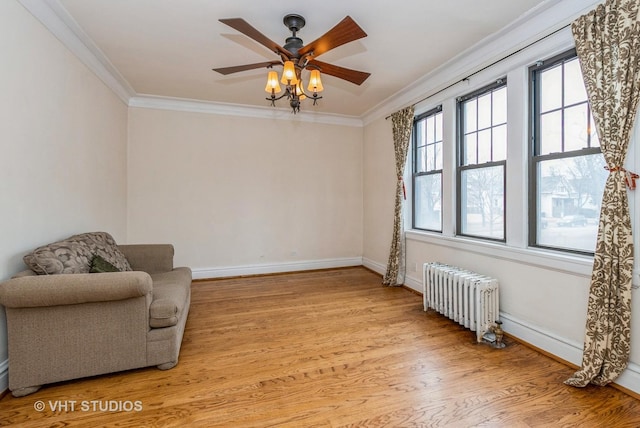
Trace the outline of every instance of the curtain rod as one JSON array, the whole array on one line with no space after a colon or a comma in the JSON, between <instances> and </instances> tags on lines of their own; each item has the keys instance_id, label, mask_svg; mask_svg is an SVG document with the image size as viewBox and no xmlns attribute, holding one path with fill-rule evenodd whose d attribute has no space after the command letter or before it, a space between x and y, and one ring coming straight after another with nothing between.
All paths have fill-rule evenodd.
<instances>
[{"instance_id":1,"label":"curtain rod","mask_svg":"<svg viewBox=\"0 0 640 428\"><path fill-rule=\"evenodd\" d=\"M458 84L466 81L473 76L521 52L532 46L561 31L571 26L571 24L567 24L540 38L531 42L525 46L499 59L488 65L487 65L476 71L459 80L454 82L443 88L419 100L412 104L414 106L421 102L425 101L434 96L441 93L454 86ZM388 115L384 120L388 120L392 115Z\"/></svg>"}]
</instances>

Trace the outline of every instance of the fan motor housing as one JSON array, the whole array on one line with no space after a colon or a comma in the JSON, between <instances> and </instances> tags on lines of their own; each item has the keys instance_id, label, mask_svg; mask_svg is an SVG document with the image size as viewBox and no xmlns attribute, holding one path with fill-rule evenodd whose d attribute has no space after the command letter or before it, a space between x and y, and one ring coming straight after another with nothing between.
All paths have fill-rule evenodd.
<instances>
[{"instance_id":1,"label":"fan motor housing","mask_svg":"<svg viewBox=\"0 0 640 428\"><path fill-rule=\"evenodd\" d=\"M297 37L288 37L286 40L286 44L282 47L292 53L294 57L298 58L299 57L298 52L298 50L302 48L304 46L303 43L302 39L301 39Z\"/></svg>"}]
</instances>

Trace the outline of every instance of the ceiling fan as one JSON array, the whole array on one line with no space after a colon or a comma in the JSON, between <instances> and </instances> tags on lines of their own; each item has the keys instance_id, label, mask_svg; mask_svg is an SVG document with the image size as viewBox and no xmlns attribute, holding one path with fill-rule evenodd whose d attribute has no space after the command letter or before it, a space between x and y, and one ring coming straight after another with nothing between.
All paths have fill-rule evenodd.
<instances>
[{"instance_id":1,"label":"ceiling fan","mask_svg":"<svg viewBox=\"0 0 640 428\"><path fill-rule=\"evenodd\" d=\"M266 47L279 56L281 60L277 60L220 68L214 68L213 70L224 75L265 67L270 68L276 65L284 65L281 82L286 85L284 95L275 96L281 91L275 71L269 72L266 91L272 95L267 99L275 107L275 101L286 96L295 114L300 109L300 101L307 97L313 99L315 105L318 99L323 98L317 95L323 89L320 77L320 72L360 85L369 77L370 73L350 69L319 61L315 58L337 47L367 36L365 32L351 17L347 16L322 36L309 44L304 45L303 40L297 37L297 32L305 26L306 21L302 16L295 14L288 14L283 19L284 25L292 32L292 36L286 39L284 46L281 46L261 33L243 19L239 18L221 19L219 21L237 30ZM308 88L309 94L305 93L301 81L301 72L306 69L311 71Z\"/></svg>"}]
</instances>

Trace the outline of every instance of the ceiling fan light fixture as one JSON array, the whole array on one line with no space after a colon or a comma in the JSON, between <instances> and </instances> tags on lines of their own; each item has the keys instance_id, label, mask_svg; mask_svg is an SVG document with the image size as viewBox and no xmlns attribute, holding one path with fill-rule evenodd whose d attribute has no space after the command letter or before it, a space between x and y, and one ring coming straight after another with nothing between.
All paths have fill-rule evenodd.
<instances>
[{"instance_id":1,"label":"ceiling fan light fixture","mask_svg":"<svg viewBox=\"0 0 640 428\"><path fill-rule=\"evenodd\" d=\"M270 69L274 66L282 64L284 66L280 81L284 86L282 90L278 81L278 74L274 71L269 71L265 91L271 95L265 99L275 108L275 102L286 97L294 113L300 112L300 101L308 98L313 101L314 107L322 97L317 94L324 90L319 70L326 74L360 85L369 77L370 73L353 70L318 61L315 57L342 45L368 36L351 17L347 16L318 39L306 45L297 35L298 31L305 26L305 20L302 16L295 14L289 14L284 17L283 22L293 35L287 38L284 48L261 33L242 18L219 19L219 21L237 30L276 53L282 61L274 61L262 62L231 67L215 68L213 70L224 75L264 67ZM302 73L306 70L310 70L310 76L307 93L304 92L304 86L302 80ZM275 94L283 90L281 95Z\"/></svg>"},{"instance_id":2,"label":"ceiling fan light fixture","mask_svg":"<svg viewBox=\"0 0 640 428\"><path fill-rule=\"evenodd\" d=\"M284 62L284 67L282 75L281 83L288 85L295 85L299 82L296 73L295 67L292 61L289 60Z\"/></svg>"},{"instance_id":3,"label":"ceiling fan light fixture","mask_svg":"<svg viewBox=\"0 0 640 428\"><path fill-rule=\"evenodd\" d=\"M299 99L301 101L307 98L303 91L303 85L301 80L299 80L295 87L295 94Z\"/></svg>"},{"instance_id":4,"label":"ceiling fan light fixture","mask_svg":"<svg viewBox=\"0 0 640 428\"><path fill-rule=\"evenodd\" d=\"M316 69L312 70L311 70L309 82L308 87L308 91L315 93L317 93L323 91L323 87L320 75L320 71Z\"/></svg>"},{"instance_id":5,"label":"ceiling fan light fixture","mask_svg":"<svg viewBox=\"0 0 640 428\"><path fill-rule=\"evenodd\" d=\"M268 74L267 83L265 89L266 92L272 94L278 93L282 90L278 81L278 76L276 71L269 71Z\"/></svg>"}]
</instances>

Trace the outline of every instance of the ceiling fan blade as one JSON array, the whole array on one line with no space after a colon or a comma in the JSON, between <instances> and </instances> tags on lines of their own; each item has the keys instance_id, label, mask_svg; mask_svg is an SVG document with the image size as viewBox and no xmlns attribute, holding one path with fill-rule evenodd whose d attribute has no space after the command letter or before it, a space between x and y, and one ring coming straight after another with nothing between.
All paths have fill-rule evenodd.
<instances>
[{"instance_id":1,"label":"ceiling fan blade","mask_svg":"<svg viewBox=\"0 0 640 428\"><path fill-rule=\"evenodd\" d=\"M212 69L221 74L226 75L238 72L255 69L267 67L267 68L275 65L279 65L283 64L279 61L266 61L268 62L263 62L243 65L219 68Z\"/></svg>"},{"instance_id":2,"label":"ceiling fan blade","mask_svg":"<svg viewBox=\"0 0 640 428\"><path fill-rule=\"evenodd\" d=\"M316 40L308 44L299 50L299 55L304 55L313 52L313 56L316 57L334 48L350 42L367 36L363 29L349 16L346 16L343 20Z\"/></svg>"},{"instance_id":3,"label":"ceiling fan blade","mask_svg":"<svg viewBox=\"0 0 640 428\"><path fill-rule=\"evenodd\" d=\"M318 67L321 73L333 76L348 81L357 85L360 85L372 74L370 73L354 70L315 60L310 60L309 63L310 65Z\"/></svg>"},{"instance_id":4,"label":"ceiling fan blade","mask_svg":"<svg viewBox=\"0 0 640 428\"><path fill-rule=\"evenodd\" d=\"M289 58L293 55L287 50L261 33L242 18L231 18L229 19L219 19L219 21L233 28L242 33L266 47L275 53L284 55Z\"/></svg>"}]
</instances>

